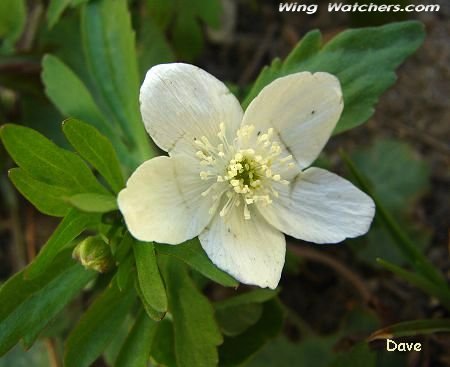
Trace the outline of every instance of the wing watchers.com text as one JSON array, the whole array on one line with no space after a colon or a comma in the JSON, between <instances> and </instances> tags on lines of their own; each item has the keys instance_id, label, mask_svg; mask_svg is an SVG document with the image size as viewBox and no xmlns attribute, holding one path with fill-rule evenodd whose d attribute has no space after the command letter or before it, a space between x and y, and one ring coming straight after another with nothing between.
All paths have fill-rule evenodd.
<instances>
[{"instance_id":1,"label":"wing watchers.com text","mask_svg":"<svg viewBox=\"0 0 450 367\"><path fill-rule=\"evenodd\" d=\"M362 13L367 12L405 12L409 13L426 12L437 12L440 10L440 6L436 4L412 4L404 6L397 4L357 4L359 3L350 4L339 2L330 3L327 5L328 12L358 12ZM284 2L279 4L279 12L302 12L308 14L315 14L319 8L318 4L303 4L296 2Z\"/></svg>"}]
</instances>

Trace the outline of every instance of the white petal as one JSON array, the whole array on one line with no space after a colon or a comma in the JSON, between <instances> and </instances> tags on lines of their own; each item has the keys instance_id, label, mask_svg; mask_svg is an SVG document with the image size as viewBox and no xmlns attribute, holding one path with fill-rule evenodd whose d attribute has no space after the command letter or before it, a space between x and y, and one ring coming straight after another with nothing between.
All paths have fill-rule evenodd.
<instances>
[{"instance_id":1,"label":"white petal","mask_svg":"<svg viewBox=\"0 0 450 367\"><path fill-rule=\"evenodd\" d=\"M265 132L271 127L276 131L279 141L294 158L302 169L308 167L317 157L328 140L340 116L343 109L342 93L338 79L331 74L320 72L313 74L306 72L301 72L277 79L264 88L250 104L245 113L242 124L254 124L257 130Z\"/></svg>"},{"instance_id":2,"label":"white petal","mask_svg":"<svg viewBox=\"0 0 450 367\"><path fill-rule=\"evenodd\" d=\"M242 283L266 287L274 289L278 285L284 263L286 247L284 235L266 222L255 209L250 220L244 220L242 204L239 208L235 208L225 217L220 217L218 213L207 228L199 236L201 244L208 256L219 268L230 274Z\"/></svg>"},{"instance_id":3,"label":"white petal","mask_svg":"<svg viewBox=\"0 0 450 367\"><path fill-rule=\"evenodd\" d=\"M159 64L149 70L141 87L140 96L141 112L146 129L157 145L164 150L170 152L181 139L192 143L194 139L204 136L211 140L215 140L219 131L219 123L224 122L230 138L234 137L235 132L239 127L242 120L243 112L239 102L223 83L205 71L195 66L181 63Z\"/></svg>"},{"instance_id":4,"label":"white petal","mask_svg":"<svg viewBox=\"0 0 450 367\"><path fill-rule=\"evenodd\" d=\"M200 180L199 174L191 165L192 160L181 157L173 158L162 156L147 161L137 168L127 182L127 187L120 192L118 198L119 207L124 217L127 227L132 235L136 238L143 241L152 241L170 244L178 244L196 236L206 227L213 215L208 212L213 205L210 198L201 196L201 192L208 188L204 181Z\"/></svg>"},{"instance_id":5,"label":"white petal","mask_svg":"<svg viewBox=\"0 0 450 367\"><path fill-rule=\"evenodd\" d=\"M352 238L364 234L368 231L375 212L375 205L371 198L348 181L328 171L313 167L297 175L296 179L286 187L276 187L280 195L272 204L266 207L259 206L260 211L267 221L281 231L296 238L316 243L336 243L348 238Z\"/></svg>"}]
</instances>

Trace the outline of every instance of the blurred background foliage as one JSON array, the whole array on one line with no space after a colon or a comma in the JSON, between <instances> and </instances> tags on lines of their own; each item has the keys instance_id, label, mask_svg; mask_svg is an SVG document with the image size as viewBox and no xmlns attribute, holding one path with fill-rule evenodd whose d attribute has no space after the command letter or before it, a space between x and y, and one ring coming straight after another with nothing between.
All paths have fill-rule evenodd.
<instances>
[{"instance_id":1,"label":"blurred background foliage","mask_svg":"<svg viewBox=\"0 0 450 367\"><path fill-rule=\"evenodd\" d=\"M444 277L439 281L448 282L450 269L448 237L450 165L449 87L450 48L449 3L442 0L439 13L410 14L425 23L427 36L420 50L399 69L397 83L381 98L376 111L367 124L333 138L318 161L320 165L366 186L389 215L378 213L370 232L362 238L346 241L346 245L315 247L289 238L287 262L278 294L255 289L229 300L233 290L209 283L200 273L193 273L195 282L214 303L215 316L226 340L218 349L222 366L277 366L450 366L450 338L448 334L435 334L421 326L403 335L422 342L426 350L422 353L387 353L379 342L363 343L370 334L381 327L407 320L449 318L449 311L442 299L426 285L431 279L413 274L415 260L429 262ZM347 27L376 25L405 19L405 15L392 13L364 15L325 12L326 1L319 2L324 8L316 14L279 13L277 1L233 0L143 0L117 1L107 8L99 0L0 0L0 121L18 123L38 130L62 147L69 147L59 126L65 117L74 116L92 124L111 140L119 156L126 175L140 162L157 150L149 145L136 108L138 88L146 72L152 65L178 60L196 64L225 81L242 101L250 90L262 67L277 57L285 58L302 36L312 29L320 28L326 41ZM40 214L18 194L5 174L14 164L1 145L0 210L0 281L4 281L34 258L56 225L55 219ZM96 287L68 305L42 332L34 346L25 353L18 345L0 359L0 366L59 366L62 358L63 341L86 307L98 292ZM132 344L145 337L130 317L121 318L117 331L95 366L117 365L127 357L119 355L120 348L127 341ZM174 366L172 320L164 320L151 337L152 364ZM410 239L403 247L396 243L405 236ZM123 77L123 69L136 71ZM130 47L135 36L136 49Z\"/></svg>"}]
</instances>

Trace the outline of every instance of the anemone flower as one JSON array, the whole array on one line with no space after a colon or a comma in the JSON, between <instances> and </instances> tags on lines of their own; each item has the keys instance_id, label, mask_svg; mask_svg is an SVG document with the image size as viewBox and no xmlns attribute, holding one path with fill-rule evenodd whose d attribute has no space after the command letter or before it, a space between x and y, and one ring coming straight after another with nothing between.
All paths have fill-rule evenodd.
<instances>
[{"instance_id":1,"label":"anemone flower","mask_svg":"<svg viewBox=\"0 0 450 367\"><path fill-rule=\"evenodd\" d=\"M343 109L342 91L338 79L331 74L302 72L278 78L264 88L244 112L236 98L222 82L200 68L187 64L174 63L155 66L148 71L140 91L141 112L146 129L155 143L169 154L148 160L137 168L118 197L118 203L130 233L139 240L175 245L198 236L203 249L214 264L243 283L273 288L278 285L285 259L286 243L284 234L313 243L335 243L367 233L374 214L374 204L371 198L344 179L324 169L309 167L318 156L334 129Z\"/></svg>"}]
</instances>

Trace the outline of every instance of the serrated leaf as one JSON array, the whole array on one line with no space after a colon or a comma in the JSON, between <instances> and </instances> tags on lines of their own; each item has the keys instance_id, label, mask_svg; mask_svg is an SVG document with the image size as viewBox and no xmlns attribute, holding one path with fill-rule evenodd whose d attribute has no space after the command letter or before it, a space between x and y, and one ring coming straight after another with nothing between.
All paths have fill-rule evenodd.
<instances>
[{"instance_id":1,"label":"serrated leaf","mask_svg":"<svg viewBox=\"0 0 450 367\"><path fill-rule=\"evenodd\" d=\"M71 259L70 251L62 253L49 267L43 275L32 280L25 280L24 275L26 269L10 278L0 289L0 302L2 306L0 310L0 355L2 355L18 342L26 334L32 334L36 338L39 333L54 316L95 276L94 272L87 271Z\"/></svg>"},{"instance_id":2,"label":"serrated leaf","mask_svg":"<svg viewBox=\"0 0 450 367\"><path fill-rule=\"evenodd\" d=\"M56 229L41 250L38 255L28 267L26 271L26 277L31 279L40 275L46 272L48 267L63 248L77 237L81 233L86 229L97 224L100 220L100 216L96 214L81 213L75 209L71 209L66 216L60 223Z\"/></svg>"},{"instance_id":3,"label":"serrated leaf","mask_svg":"<svg viewBox=\"0 0 450 367\"><path fill-rule=\"evenodd\" d=\"M155 248L158 253L172 256L184 262L197 271L206 277L224 286L233 287L237 287L239 283L229 275L216 267L207 256L202 248L197 238L176 246L160 244L155 244Z\"/></svg>"},{"instance_id":4,"label":"serrated leaf","mask_svg":"<svg viewBox=\"0 0 450 367\"><path fill-rule=\"evenodd\" d=\"M283 321L283 314L280 306L277 300L272 300L264 303L263 313L258 322L250 327L243 333L235 337L225 337L224 342L219 348L220 360L223 367L240 365L245 362L255 353L266 344L267 341L273 338L280 332Z\"/></svg>"},{"instance_id":5,"label":"serrated leaf","mask_svg":"<svg viewBox=\"0 0 450 367\"><path fill-rule=\"evenodd\" d=\"M27 127L11 124L3 125L0 131L0 137L5 147L10 155L18 165L29 173L35 178L45 183L66 188L70 190L74 193L79 192L84 192L107 193L106 189L101 185L97 181L88 167L81 158L74 153L61 148L36 131Z\"/></svg>"},{"instance_id":6,"label":"serrated leaf","mask_svg":"<svg viewBox=\"0 0 450 367\"><path fill-rule=\"evenodd\" d=\"M417 320L407 321L391 325L376 331L369 336L367 340L369 342L382 339L405 337L428 334L432 334L440 332L450 332L450 319L424 319L422 320Z\"/></svg>"},{"instance_id":7,"label":"serrated leaf","mask_svg":"<svg viewBox=\"0 0 450 367\"><path fill-rule=\"evenodd\" d=\"M119 162L113 146L109 140L105 137L94 127L81 121L74 119L69 119L63 122L63 132L70 143L84 159L90 163L105 179L115 193L118 193L124 186L124 181Z\"/></svg>"},{"instance_id":8,"label":"serrated leaf","mask_svg":"<svg viewBox=\"0 0 450 367\"><path fill-rule=\"evenodd\" d=\"M50 0L49 7L48 5L47 11L47 15L46 13L48 23L48 27L51 28L58 22L62 14L66 8L70 5L71 1L72 0Z\"/></svg>"},{"instance_id":9,"label":"serrated leaf","mask_svg":"<svg viewBox=\"0 0 450 367\"><path fill-rule=\"evenodd\" d=\"M163 313L167 313L167 297L165 288L162 280L157 262L153 243L145 243L136 241L133 245L134 256L139 284L143 296L149 305L158 312Z\"/></svg>"},{"instance_id":10,"label":"serrated leaf","mask_svg":"<svg viewBox=\"0 0 450 367\"><path fill-rule=\"evenodd\" d=\"M68 197L67 200L72 206L81 211L91 213L104 213L116 210L118 210L117 201L115 197L111 195L106 195L94 193L82 193Z\"/></svg>"},{"instance_id":11,"label":"serrated leaf","mask_svg":"<svg viewBox=\"0 0 450 367\"><path fill-rule=\"evenodd\" d=\"M115 332L119 329L127 314L134 302L136 295L132 286L123 292L120 292L114 279L111 283L93 303L83 315L73 331L70 334L66 342L64 360L65 367L89 367L99 357L113 337Z\"/></svg>"},{"instance_id":12,"label":"serrated leaf","mask_svg":"<svg viewBox=\"0 0 450 367\"><path fill-rule=\"evenodd\" d=\"M307 34L284 62L276 61L262 71L243 103L245 109L264 87L277 78L294 73L303 71L318 72L316 71L328 72L337 76L341 83L344 99L344 111L333 133L339 133L357 126L365 122L374 113L374 106L381 94L396 81L394 70L420 46L424 38L424 32L422 23L412 21L387 24L383 26L348 30L341 33L319 49L320 35L317 31Z\"/></svg>"},{"instance_id":13,"label":"serrated leaf","mask_svg":"<svg viewBox=\"0 0 450 367\"><path fill-rule=\"evenodd\" d=\"M70 209L70 205L63 199L72 193L66 188L47 184L36 179L26 171L20 168L13 168L7 173L10 179L22 195L29 201L41 212L47 215L61 217L66 215Z\"/></svg>"},{"instance_id":14,"label":"serrated leaf","mask_svg":"<svg viewBox=\"0 0 450 367\"><path fill-rule=\"evenodd\" d=\"M119 123L125 135L126 145L138 154L139 163L146 159L151 158L152 154L145 130L140 116L138 102L139 79L133 32L131 26L131 22L126 0L101 0L90 2L83 6L81 14L81 32L85 57L92 77L101 96L104 104Z\"/></svg>"},{"instance_id":15,"label":"serrated leaf","mask_svg":"<svg viewBox=\"0 0 450 367\"><path fill-rule=\"evenodd\" d=\"M149 359L152 344L156 331L157 324L149 318L145 311L142 310L136 319L135 323L123 345L114 366L117 367L147 367Z\"/></svg>"},{"instance_id":16,"label":"serrated leaf","mask_svg":"<svg viewBox=\"0 0 450 367\"><path fill-rule=\"evenodd\" d=\"M217 346L222 343L222 338L217 324L214 318L214 313L213 308L208 299L196 288L183 264L173 259L169 259L166 264L166 272L164 277L166 281L169 300L169 307L172 312L174 331L175 355L176 355L177 365L185 367L195 367L212 366L217 365L218 359Z\"/></svg>"}]
</instances>

